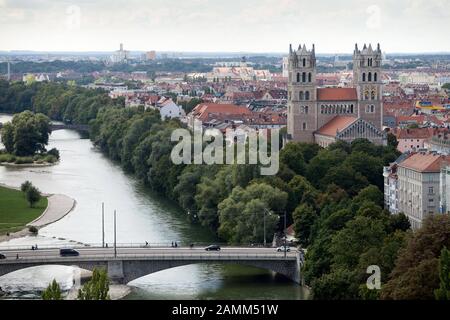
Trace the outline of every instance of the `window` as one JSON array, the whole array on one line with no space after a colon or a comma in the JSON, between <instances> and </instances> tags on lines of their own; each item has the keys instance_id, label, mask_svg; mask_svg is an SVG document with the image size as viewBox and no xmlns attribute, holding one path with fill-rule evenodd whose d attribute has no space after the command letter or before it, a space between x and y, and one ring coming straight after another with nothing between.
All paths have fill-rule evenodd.
<instances>
[{"instance_id":1,"label":"window","mask_svg":"<svg viewBox=\"0 0 450 320\"><path fill-rule=\"evenodd\" d=\"M308 73L308 82L311 82L312 80L312 74L310 73Z\"/></svg>"},{"instance_id":2,"label":"window","mask_svg":"<svg viewBox=\"0 0 450 320\"><path fill-rule=\"evenodd\" d=\"M300 82L300 73L297 73L297 82Z\"/></svg>"},{"instance_id":3,"label":"window","mask_svg":"<svg viewBox=\"0 0 450 320\"><path fill-rule=\"evenodd\" d=\"M306 82L306 74L304 71L302 74L302 82Z\"/></svg>"},{"instance_id":4,"label":"window","mask_svg":"<svg viewBox=\"0 0 450 320\"><path fill-rule=\"evenodd\" d=\"M302 127L303 130L306 130L307 128L306 122L303 122Z\"/></svg>"},{"instance_id":5,"label":"window","mask_svg":"<svg viewBox=\"0 0 450 320\"><path fill-rule=\"evenodd\" d=\"M304 93L305 92L301 91L299 93L299 100L304 100Z\"/></svg>"},{"instance_id":6,"label":"window","mask_svg":"<svg viewBox=\"0 0 450 320\"><path fill-rule=\"evenodd\" d=\"M308 108L309 110L308 106L305 106L304 109L305 114L308 114Z\"/></svg>"},{"instance_id":7,"label":"window","mask_svg":"<svg viewBox=\"0 0 450 320\"><path fill-rule=\"evenodd\" d=\"M365 82L366 80L366 73L363 73L362 76L362 81Z\"/></svg>"},{"instance_id":8,"label":"window","mask_svg":"<svg viewBox=\"0 0 450 320\"><path fill-rule=\"evenodd\" d=\"M306 60L307 59L303 58L303 67L306 67Z\"/></svg>"},{"instance_id":9,"label":"window","mask_svg":"<svg viewBox=\"0 0 450 320\"><path fill-rule=\"evenodd\" d=\"M429 195L430 194L434 194L434 187L429 187L428 190Z\"/></svg>"},{"instance_id":10,"label":"window","mask_svg":"<svg viewBox=\"0 0 450 320\"><path fill-rule=\"evenodd\" d=\"M374 82L377 82L377 73L374 73Z\"/></svg>"},{"instance_id":11,"label":"window","mask_svg":"<svg viewBox=\"0 0 450 320\"><path fill-rule=\"evenodd\" d=\"M309 100L310 99L310 95L309 91L306 91L305 94L305 100Z\"/></svg>"},{"instance_id":12,"label":"window","mask_svg":"<svg viewBox=\"0 0 450 320\"><path fill-rule=\"evenodd\" d=\"M372 74L370 71L368 74L368 82L371 82L372 80Z\"/></svg>"}]
</instances>

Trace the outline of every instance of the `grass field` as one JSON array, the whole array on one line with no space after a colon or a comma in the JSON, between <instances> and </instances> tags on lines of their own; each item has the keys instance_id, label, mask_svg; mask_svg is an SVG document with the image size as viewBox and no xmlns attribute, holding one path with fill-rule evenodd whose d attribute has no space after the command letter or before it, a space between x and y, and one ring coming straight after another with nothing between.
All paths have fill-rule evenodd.
<instances>
[{"instance_id":1,"label":"grass field","mask_svg":"<svg viewBox=\"0 0 450 320\"><path fill-rule=\"evenodd\" d=\"M30 208L25 196L21 191L10 189L0 186L0 235L9 232L13 232L18 231L24 228L26 224L32 221L41 215L47 206L47 198L43 197L41 199L33 208Z\"/></svg>"}]
</instances>

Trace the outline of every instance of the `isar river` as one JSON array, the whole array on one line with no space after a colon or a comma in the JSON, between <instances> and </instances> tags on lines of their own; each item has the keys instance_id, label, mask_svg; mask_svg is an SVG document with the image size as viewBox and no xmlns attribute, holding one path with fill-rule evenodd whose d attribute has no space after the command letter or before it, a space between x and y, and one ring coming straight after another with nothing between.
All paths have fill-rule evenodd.
<instances>
[{"instance_id":1,"label":"isar river","mask_svg":"<svg viewBox=\"0 0 450 320\"><path fill-rule=\"evenodd\" d=\"M47 167L19 168L0 166L0 183L12 186L20 186L25 180L29 180L43 192L64 194L76 199L76 207L72 212L61 220L40 230L39 236L11 240L7 245L24 245L69 244L74 242L89 243L102 243L101 207L103 202L105 206L105 241L113 244L113 210L117 210L117 243L170 243L176 241L184 244L193 242L214 243L215 237L210 231L200 226L189 224L185 215L176 205L154 194L137 181L133 176L125 174L119 165L111 161L96 149L89 139L82 139L76 131L60 130L51 134L48 148L56 147L60 151L61 159L59 164ZM235 265L207 264L196 264L171 269L148 275L129 283L132 288L131 293L124 299L304 299L304 289L284 277L265 270ZM67 275L67 268L45 266L12 273L0 278L0 286L15 297L26 298L36 298L36 291L45 286L55 277L62 283ZM5 123L12 118L8 115L0 115L0 122ZM71 280L66 281L69 288Z\"/></svg>"}]
</instances>

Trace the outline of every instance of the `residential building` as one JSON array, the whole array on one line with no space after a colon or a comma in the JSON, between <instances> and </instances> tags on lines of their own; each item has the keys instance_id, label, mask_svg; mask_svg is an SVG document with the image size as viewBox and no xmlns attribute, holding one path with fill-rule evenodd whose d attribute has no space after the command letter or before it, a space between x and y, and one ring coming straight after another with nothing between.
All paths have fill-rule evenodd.
<instances>
[{"instance_id":1,"label":"residential building","mask_svg":"<svg viewBox=\"0 0 450 320\"><path fill-rule=\"evenodd\" d=\"M421 228L423 220L428 216L440 213L440 192L441 170L442 166L450 160L450 157L433 153L420 152L412 154L398 164L397 172L398 180L398 212L403 212L408 218L413 229Z\"/></svg>"}]
</instances>

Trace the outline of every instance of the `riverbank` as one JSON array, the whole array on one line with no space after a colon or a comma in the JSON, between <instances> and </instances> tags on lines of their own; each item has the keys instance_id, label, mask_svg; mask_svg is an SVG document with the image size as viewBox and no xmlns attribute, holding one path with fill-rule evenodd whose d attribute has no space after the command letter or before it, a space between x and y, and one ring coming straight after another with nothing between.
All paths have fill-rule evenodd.
<instances>
[{"instance_id":1,"label":"riverbank","mask_svg":"<svg viewBox=\"0 0 450 320\"><path fill-rule=\"evenodd\" d=\"M29 227L33 226L38 229L55 222L61 219L73 210L76 204L75 200L67 196L59 194L42 194L46 199L47 205L45 209L38 217L34 216L34 220L30 222L24 221L25 228L15 232L11 232L8 234L0 235L0 242L8 241L17 238L33 235L33 233L29 231ZM6 186L0 183L0 187L11 190L18 191L19 189L14 187Z\"/></svg>"}]
</instances>

